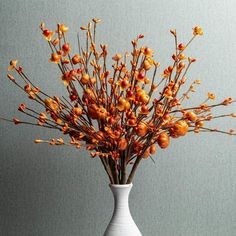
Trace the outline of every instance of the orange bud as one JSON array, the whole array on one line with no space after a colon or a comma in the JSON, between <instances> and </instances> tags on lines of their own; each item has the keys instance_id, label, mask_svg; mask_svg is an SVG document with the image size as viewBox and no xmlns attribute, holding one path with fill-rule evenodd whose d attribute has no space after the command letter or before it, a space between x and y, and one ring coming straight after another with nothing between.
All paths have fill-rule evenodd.
<instances>
[{"instance_id":1,"label":"orange bud","mask_svg":"<svg viewBox=\"0 0 236 236\"><path fill-rule=\"evenodd\" d=\"M95 18L94 18L91 20L95 23L100 23L101 21L101 19Z\"/></svg>"},{"instance_id":2,"label":"orange bud","mask_svg":"<svg viewBox=\"0 0 236 236\"><path fill-rule=\"evenodd\" d=\"M118 54L114 54L116 55L111 58L115 61L119 61L121 58L122 57L121 54L117 53Z\"/></svg>"},{"instance_id":3,"label":"orange bud","mask_svg":"<svg viewBox=\"0 0 236 236\"><path fill-rule=\"evenodd\" d=\"M87 30L87 27L85 26L81 26L80 29L83 30Z\"/></svg>"},{"instance_id":4,"label":"orange bud","mask_svg":"<svg viewBox=\"0 0 236 236\"><path fill-rule=\"evenodd\" d=\"M170 30L170 33L175 36L176 36L176 29L172 29L174 30Z\"/></svg>"},{"instance_id":5,"label":"orange bud","mask_svg":"<svg viewBox=\"0 0 236 236\"><path fill-rule=\"evenodd\" d=\"M208 99L214 100L216 98L215 94L214 94L210 92L208 92Z\"/></svg>"},{"instance_id":6,"label":"orange bud","mask_svg":"<svg viewBox=\"0 0 236 236\"><path fill-rule=\"evenodd\" d=\"M36 143L36 144L44 142L43 140L37 139L33 141Z\"/></svg>"},{"instance_id":7,"label":"orange bud","mask_svg":"<svg viewBox=\"0 0 236 236\"><path fill-rule=\"evenodd\" d=\"M13 121L15 125L22 123L21 122L19 119L15 118L13 118Z\"/></svg>"},{"instance_id":8,"label":"orange bud","mask_svg":"<svg viewBox=\"0 0 236 236\"><path fill-rule=\"evenodd\" d=\"M10 62L10 66L8 67L8 71L15 69L18 62L17 60L11 60Z\"/></svg>"},{"instance_id":9,"label":"orange bud","mask_svg":"<svg viewBox=\"0 0 236 236\"><path fill-rule=\"evenodd\" d=\"M24 104L20 104L18 108L18 110L23 112L26 108L26 105Z\"/></svg>"},{"instance_id":10,"label":"orange bud","mask_svg":"<svg viewBox=\"0 0 236 236\"><path fill-rule=\"evenodd\" d=\"M15 80L15 79L11 74L7 74L8 79L9 79L14 82Z\"/></svg>"}]
</instances>

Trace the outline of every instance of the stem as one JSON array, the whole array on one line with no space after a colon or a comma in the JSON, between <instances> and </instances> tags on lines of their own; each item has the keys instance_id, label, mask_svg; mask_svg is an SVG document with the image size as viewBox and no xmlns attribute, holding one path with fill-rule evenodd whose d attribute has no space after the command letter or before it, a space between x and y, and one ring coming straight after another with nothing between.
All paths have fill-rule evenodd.
<instances>
[{"instance_id":1,"label":"stem","mask_svg":"<svg viewBox=\"0 0 236 236\"><path fill-rule=\"evenodd\" d=\"M136 158L136 160L131 171L127 181L126 184L130 184L131 183L133 179L138 166L142 158L143 157L139 156Z\"/></svg>"},{"instance_id":2,"label":"stem","mask_svg":"<svg viewBox=\"0 0 236 236\"><path fill-rule=\"evenodd\" d=\"M106 163L105 162L101 157L100 159L103 165L106 172L107 173L110 180L111 184L114 184L114 180L112 174L108 168Z\"/></svg>"},{"instance_id":3,"label":"stem","mask_svg":"<svg viewBox=\"0 0 236 236\"><path fill-rule=\"evenodd\" d=\"M125 152L123 152L122 159L121 174L121 184L125 184L126 182L126 157Z\"/></svg>"}]
</instances>

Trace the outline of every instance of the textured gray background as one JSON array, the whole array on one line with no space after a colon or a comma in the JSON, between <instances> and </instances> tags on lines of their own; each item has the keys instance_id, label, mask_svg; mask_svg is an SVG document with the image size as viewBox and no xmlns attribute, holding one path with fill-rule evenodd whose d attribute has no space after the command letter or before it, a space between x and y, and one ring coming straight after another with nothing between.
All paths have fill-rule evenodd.
<instances>
[{"instance_id":1,"label":"textured gray background","mask_svg":"<svg viewBox=\"0 0 236 236\"><path fill-rule=\"evenodd\" d=\"M181 38L185 40L190 36L192 26L201 24L206 34L195 42L187 53L199 59L188 74L194 79L200 79L204 82L194 98L200 101L208 91L215 91L219 98L236 95L235 73L236 51L236 0L223 1L215 0L201 1L187 0L169 1L163 0L151 1L137 0L123 1L94 1L90 0L58 1L26 0L22 1L2 0L0 4L0 19L1 25L0 50L1 54L0 63L1 70L0 85L0 112L2 116L17 116L18 103L25 101L25 96L14 88L5 77L8 61L16 57L24 66L35 82L51 94L63 94L64 88L59 82L57 67L47 62L49 53L46 43L42 39L38 26L42 20L50 27L61 21L70 27L69 40L76 46L76 31L92 17L102 18L104 23L99 26L99 38L110 45L110 53L123 52L131 48L130 43L131 39L141 32L147 35L143 42L156 50L157 57L164 67L168 62L173 49L173 41L168 30L176 27ZM108 185L107 179L98 160L91 160L85 151L78 152L71 148L50 147L46 145L36 145L31 141L36 138L45 138L56 137L60 134L44 130L20 126L15 127L10 124L0 122L0 236L100 236L104 231L112 213L113 201ZM171 147L164 151L158 151L155 165L149 160L143 162L134 181L134 186L131 194L130 205L134 219L144 236L232 236L236 234L236 138L214 134L199 134L172 141ZM236 128L236 121L227 119L223 122L217 121L217 125L225 129L232 127Z\"/></svg>"}]
</instances>

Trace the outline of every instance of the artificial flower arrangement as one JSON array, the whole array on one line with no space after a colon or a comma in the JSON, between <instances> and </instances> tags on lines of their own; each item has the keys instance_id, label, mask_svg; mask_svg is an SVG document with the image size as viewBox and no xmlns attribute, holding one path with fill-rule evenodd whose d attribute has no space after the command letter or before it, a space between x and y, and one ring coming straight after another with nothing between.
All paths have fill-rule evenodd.
<instances>
[{"instance_id":1,"label":"artificial flower arrangement","mask_svg":"<svg viewBox=\"0 0 236 236\"><path fill-rule=\"evenodd\" d=\"M81 31L85 33L86 43L82 47L78 33L78 53L72 53L72 48L66 37L68 27L63 24L58 24L56 30L52 31L47 28L43 22L40 26L41 31L49 46L51 53L49 61L57 65L61 73L61 81L65 86L68 93L68 97L46 94L35 84L25 72L22 66L18 66L17 60L10 61L9 71L14 71L18 76L17 80L11 72L7 76L14 85L27 94L29 98L42 106L42 110L39 111L25 104L20 104L18 110L22 113L34 119L34 121L23 121L17 118L9 119L2 119L13 122L17 125L22 124L31 125L58 130L69 137L69 141L65 141L64 138L54 138L50 140L35 139L35 143L47 143L51 145L70 145L79 149L84 146L93 158L99 158L109 178L111 184L130 184L141 160L150 158L156 153L157 149L165 149L176 139L184 136L190 132L217 132L232 135L236 135L233 130L225 131L209 127L205 125L214 119L222 117L236 117L234 113L218 115L213 115L212 110L219 106L226 106L236 101L229 97L215 104L208 103L215 99L215 95L209 92L205 100L194 107L184 107L184 102L202 81L194 80L184 91L180 91L189 79L185 76L192 65L197 59L184 55L185 50L196 37L203 35L202 29L198 26L193 28L191 39L186 43L178 42L176 30L170 30L175 42L175 51L172 56L170 65L160 71L160 63L154 59L154 51L146 46L139 46L140 42L145 35L139 34L132 42L132 51L123 55L117 53L110 59L108 55L108 45L96 43L96 29L101 20L94 18L88 25L79 27ZM108 65L109 59L113 61L112 65Z\"/></svg>"}]
</instances>

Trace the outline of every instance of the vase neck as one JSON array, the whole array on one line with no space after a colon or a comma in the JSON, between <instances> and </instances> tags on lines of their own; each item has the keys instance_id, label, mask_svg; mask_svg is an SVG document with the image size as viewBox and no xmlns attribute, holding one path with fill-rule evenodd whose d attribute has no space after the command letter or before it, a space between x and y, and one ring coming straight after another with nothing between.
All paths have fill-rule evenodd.
<instances>
[{"instance_id":1,"label":"vase neck","mask_svg":"<svg viewBox=\"0 0 236 236\"><path fill-rule=\"evenodd\" d=\"M129 204L128 202L129 198L129 194L132 187L132 184L128 184L126 185L110 185L111 190L113 194L114 199L115 207L119 209L120 208L129 208Z\"/></svg>"}]
</instances>

